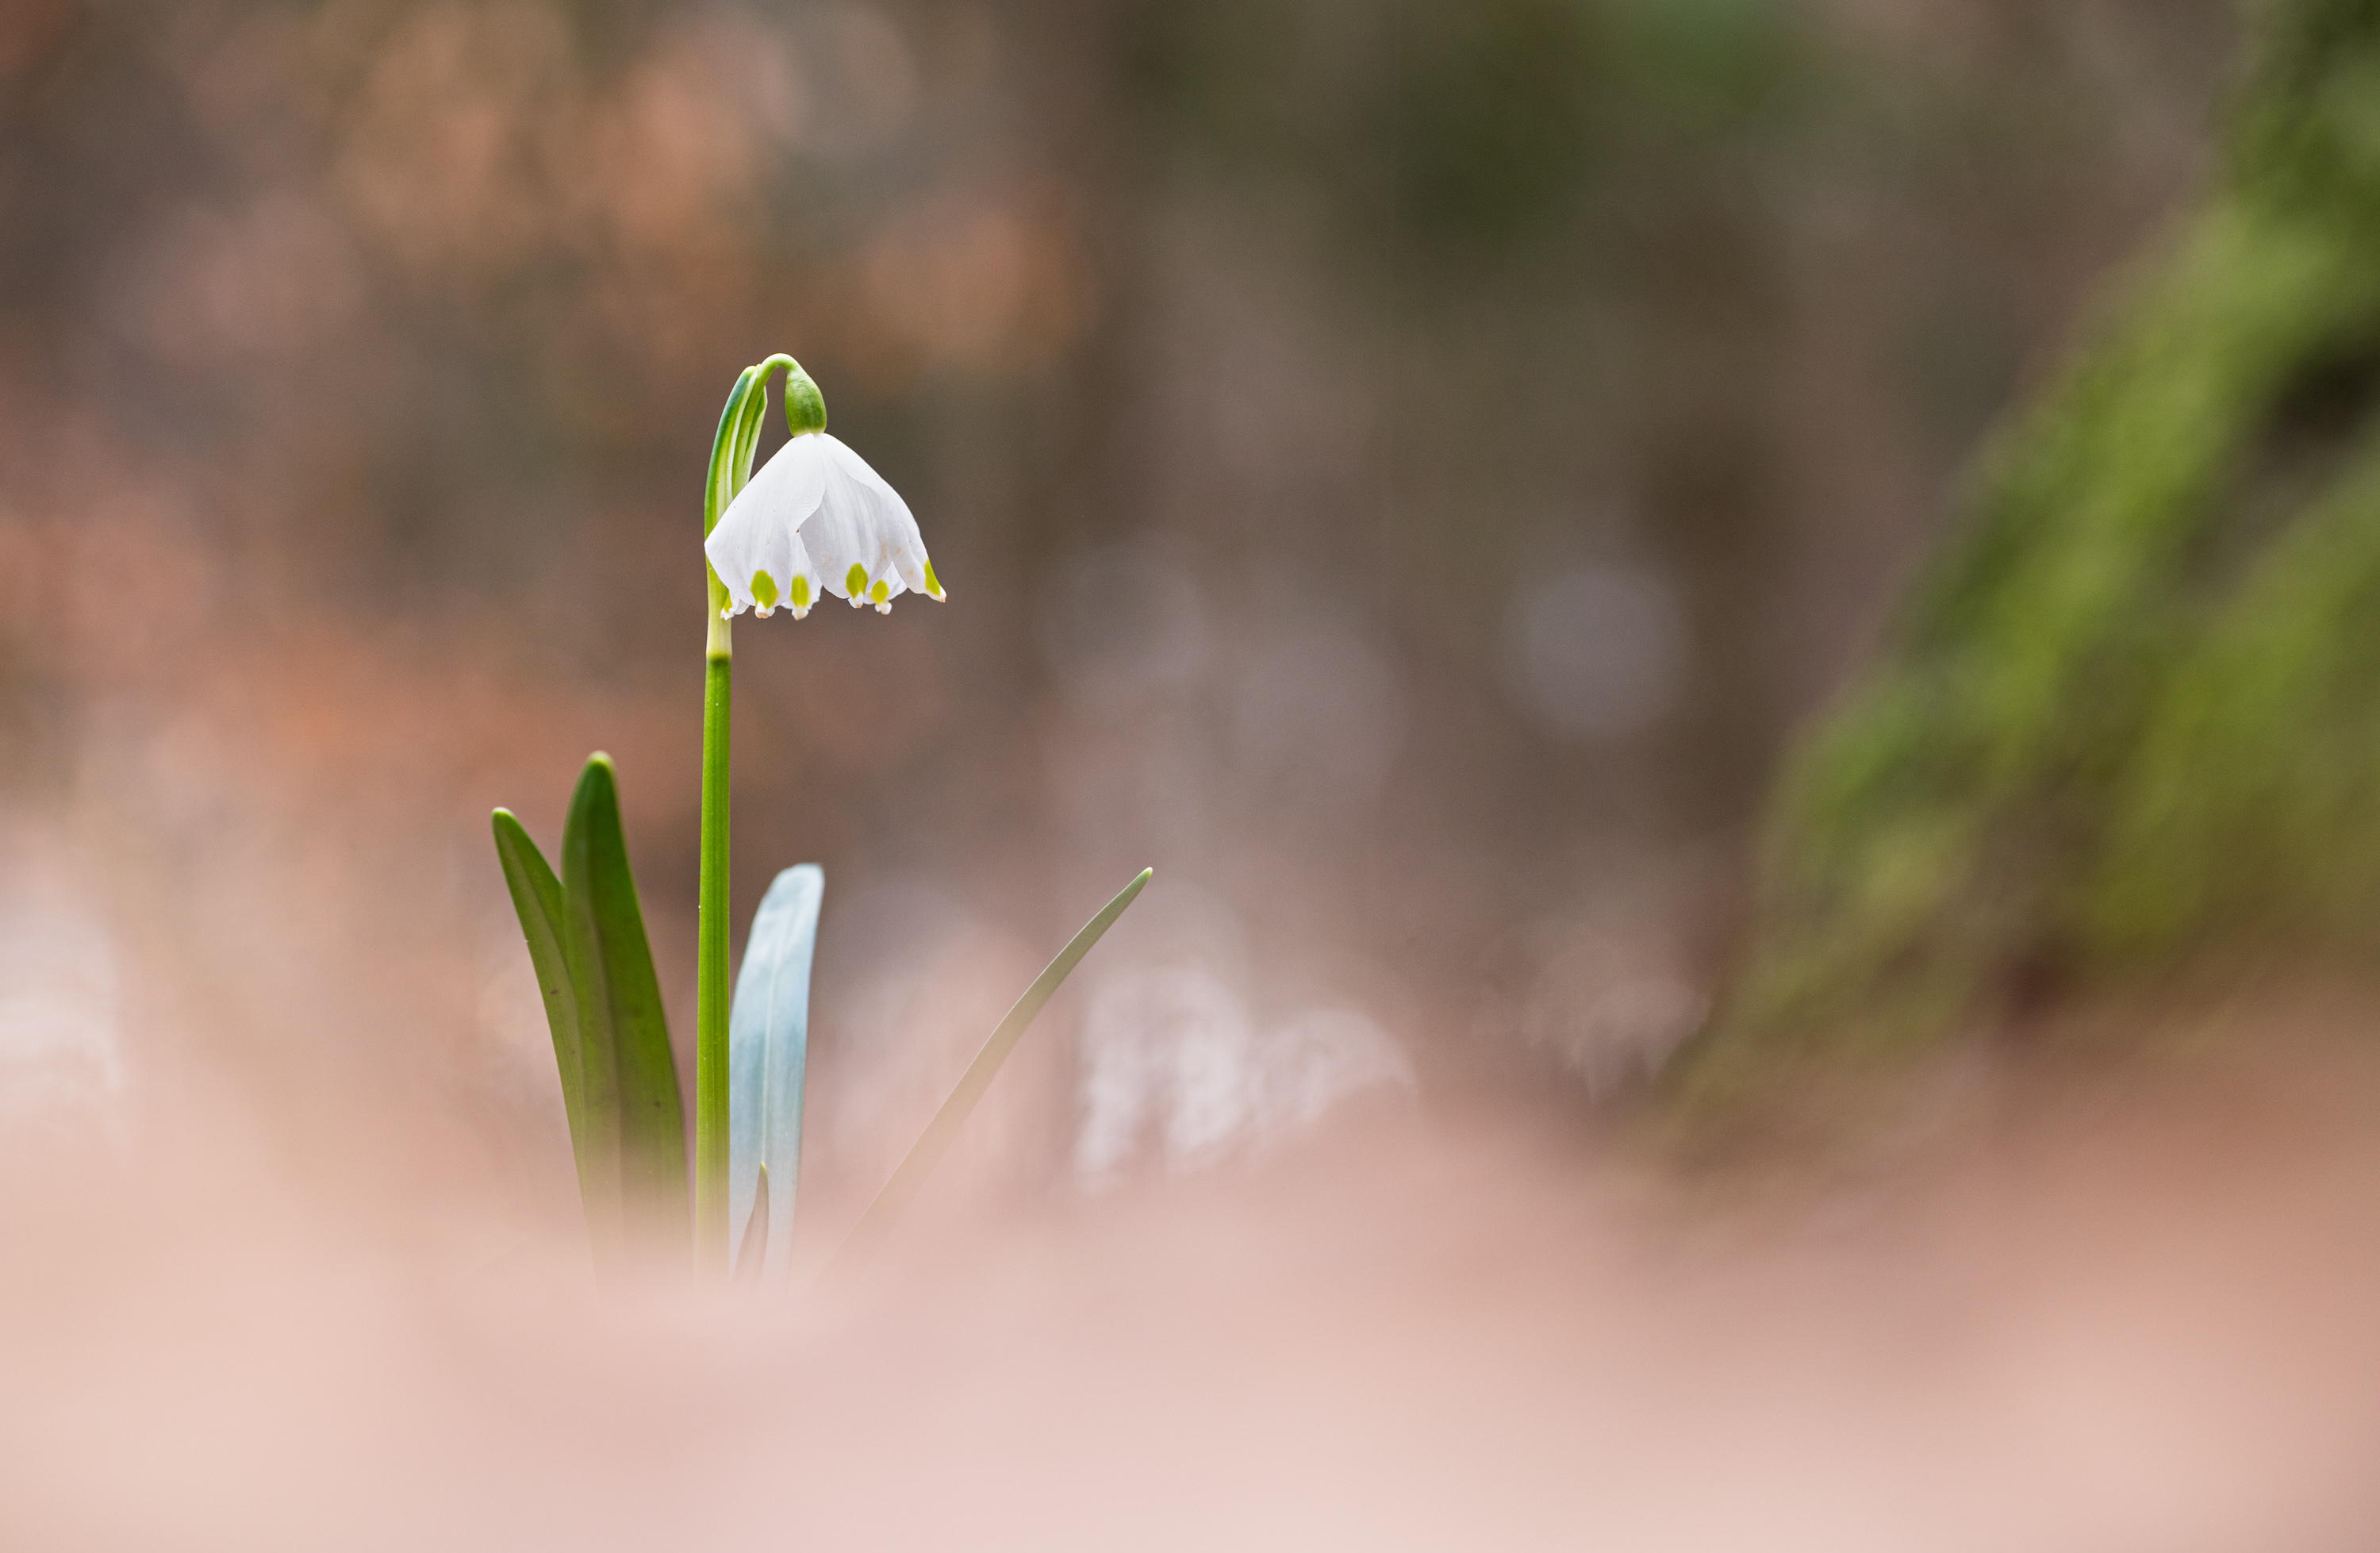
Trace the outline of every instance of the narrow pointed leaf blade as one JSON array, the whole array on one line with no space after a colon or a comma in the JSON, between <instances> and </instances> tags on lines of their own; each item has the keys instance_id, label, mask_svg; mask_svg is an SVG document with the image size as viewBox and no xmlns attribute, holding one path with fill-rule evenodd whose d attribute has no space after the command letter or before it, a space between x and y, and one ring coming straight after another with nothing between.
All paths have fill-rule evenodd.
<instances>
[{"instance_id":1,"label":"narrow pointed leaf blade","mask_svg":"<svg viewBox=\"0 0 2380 1553\"><path fill-rule=\"evenodd\" d=\"M592 1114L598 1052L608 1057L616 1116L622 1207L658 1233L691 1236L686 1191L685 1124L676 1071L618 813L615 770L607 755L589 759L574 795L565 833L563 873L571 966L584 995L581 1009L582 1046L589 1056L588 1094Z\"/></svg>"},{"instance_id":2,"label":"narrow pointed leaf blade","mask_svg":"<svg viewBox=\"0 0 2380 1553\"><path fill-rule=\"evenodd\" d=\"M735 988L730 1015L730 1222L765 1229L764 1260L758 1266L763 1280L780 1280L786 1275L797 1191L805 1087L809 989L823 887L822 869L808 862L783 870L772 883L755 917ZM753 1213L756 1184L766 1177L766 1218Z\"/></svg>"},{"instance_id":3,"label":"narrow pointed leaf blade","mask_svg":"<svg viewBox=\"0 0 2380 1553\"><path fill-rule=\"evenodd\" d=\"M1039 975L1002 1021L915 1144L835 1253L823 1277L847 1277L862 1266L891 1231L972 1111L1026 1028L1074 969L1149 882L1154 870L1145 869L1084 927Z\"/></svg>"},{"instance_id":4,"label":"narrow pointed leaf blade","mask_svg":"<svg viewBox=\"0 0 2380 1553\"><path fill-rule=\"evenodd\" d=\"M572 984L565 942L566 928L564 887L515 814L500 807L492 815L495 847L522 927L550 1027L582 1198L589 1192L592 1145L584 1119L584 1071L577 994Z\"/></svg>"}]
</instances>

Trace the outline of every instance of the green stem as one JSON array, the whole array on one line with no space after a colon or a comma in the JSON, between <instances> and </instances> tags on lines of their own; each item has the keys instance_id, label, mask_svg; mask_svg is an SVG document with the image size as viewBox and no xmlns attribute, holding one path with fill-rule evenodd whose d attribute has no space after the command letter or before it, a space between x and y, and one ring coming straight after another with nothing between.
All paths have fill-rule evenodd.
<instances>
[{"instance_id":1,"label":"green stem","mask_svg":"<svg viewBox=\"0 0 2380 1553\"><path fill-rule=\"evenodd\" d=\"M731 717L732 628L724 614L729 603L726 589L706 562L707 627L698 901L697 1057L694 1170L694 1252L698 1271L725 1270L727 1259L727 1181L729 1153L728 1033L730 1009L729 950L729 736ZM747 464L745 427L758 419L751 411L766 393L757 368L741 373L722 410L706 480L702 532L706 539L743 482L736 476Z\"/></svg>"},{"instance_id":2,"label":"green stem","mask_svg":"<svg viewBox=\"0 0 2380 1553\"><path fill-rule=\"evenodd\" d=\"M725 612L731 601L725 586L706 563L708 618L704 700L698 923L697 1054L694 1202L695 1262L698 1271L725 1276L729 1266L728 1180L730 1154L729 1039L731 996L729 963L729 844L732 632ZM705 489L703 532L706 538L749 477L771 373L783 367L790 374L801 371L792 357L777 354L742 372L730 394L716 433Z\"/></svg>"},{"instance_id":3,"label":"green stem","mask_svg":"<svg viewBox=\"0 0 2380 1553\"><path fill-rule=\"evenodd\" d=\"M724 1276L728 1267L729 1072L729 746L732 654L727 624L714 607L705 677L698 930L697 1050L694 1224L697 1270Z\"/></svg>"}]
</instances>

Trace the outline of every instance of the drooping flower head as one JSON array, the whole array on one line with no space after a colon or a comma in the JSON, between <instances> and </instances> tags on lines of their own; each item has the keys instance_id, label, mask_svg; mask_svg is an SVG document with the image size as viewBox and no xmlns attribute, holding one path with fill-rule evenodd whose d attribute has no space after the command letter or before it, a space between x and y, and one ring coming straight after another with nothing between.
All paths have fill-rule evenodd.
<instances>
[{"instance_id":1,"label":"drooping flower head","mask_svg":"<svg viewBox=\"0 0 2380 1553\"><path fill-rule=\"evenodd\" d=\"M940 601L945 596L905 500L853 450L825 431L826 408L814 382L797 367L789 370L784 389L790 438L735 495L704 543L711 566L729 594L726 617L750 607L763 618L783 604L799 619L826 593L889 614L892 598L912 590Z\"/></svg>"}]
</instances>

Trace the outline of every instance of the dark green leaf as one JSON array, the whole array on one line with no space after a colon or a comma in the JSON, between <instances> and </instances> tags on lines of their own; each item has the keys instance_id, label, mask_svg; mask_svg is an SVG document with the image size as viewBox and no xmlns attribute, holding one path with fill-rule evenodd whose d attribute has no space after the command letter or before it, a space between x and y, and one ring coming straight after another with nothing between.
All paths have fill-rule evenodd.
<instances>
[{"instance_id":1,"label":"dark green leaf","mask_svg":"<svg viewBox=\"0 0 2380 1553\"><path fill-rule=\"evenodd\" d=\"M515 814L500 807L492 814L494 840L510 894L522 927L548 1018L583 1199L591 1201L596 1189L591 1183L611 1179L596 1161L585 1117L584 1066L577 997L568 970L564 888Z\"/></svg>"},{"instance_id":2,"label":"dark green leaf","mask_svg":"<svg viewBox=\"0 0 2380 1553\"><path fill-rule=\"evenodd\" d=\"M569 931L565 937L574 984L582 990L580 1019L587 1080L584 1095L590 1122L603 1101L615 1107L621 1203L655 1231L690 1237L686 1188L684 1118L677 1075L618 813L615 773L608 755L591 756L573 796L564 840L564 885Z\"/></svg>"}]
</instances>

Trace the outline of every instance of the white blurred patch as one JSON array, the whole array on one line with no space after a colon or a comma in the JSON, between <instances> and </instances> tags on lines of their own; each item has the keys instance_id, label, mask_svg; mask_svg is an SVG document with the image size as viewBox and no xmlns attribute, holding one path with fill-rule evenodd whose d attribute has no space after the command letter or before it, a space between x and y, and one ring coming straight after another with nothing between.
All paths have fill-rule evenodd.
<instances>
[{"instance_id":1,"label":"white blurred patch","mask_svg":"<svg viewBox=\"0 0 2380 1553\"><path fill-rule=\"evenodd\" d=\"M1250 656L1242 674L1231 711L1233 745L1243 774L1271 795L1317 804L1370 799L1379 790L1402 740L1406 718L1398 676L1386 656L1354 631L1330 623L1315 623L1269 643Z\"/></svg>"},{"instance_id":2,"label":"white blurred patch","mask_svg":"<svg viewBox=\"0 0 2380 1553\"><path fill-rule=\"evenodd\" d=\"M1409 1058L1393 1038L1366 1017L1346 1009L1326 1008L1301 1012L1273 1033L1265 1065L1265 1095L1269 1123L1283 1136L1314 1125L1342 1100L1370 1089L1391 1086L1411 1092L1417 1084Z\"/></svg>"},{"instance_id":3,"label":"white blurred patch","mask_svg":"<svg viewBox=\"0 0 2380 1553\"><path fill-rule=\"evenodd\" d=\"M1521 585L1507 611L1504 676L1512 700L1543 732L1565 741L1586 744L1616 743L1647 729L1672 707L1683 685L1690 652L1688 633L1675 589L1664 575L1649 568L1625 564L1601 564L1577 568Z\"/></svg>"},{"instance_id":4,"label":"white blurred patch","mask_svg":"<svg viewBox=\"0 0 2380 1553\"><path fill-rule=\"evenodd\" d=\"M1673 941L1657 933L1613 924L1556 921L1540 924L1532 934L1534 968L1523 1011L1523 1029L1529 1042L1550 1053L1594 1093L1604 1093L1652 1074L1669 1054L1699 1026L1708 1010L1708 998L1691 977Z\"/></svg>"},{"instance_id":5,"label":"white blurred patch","mask_svg":"<svg viewBox=\"0 0 2380 1553\"><path fill-rule=\"evenodd\" d=\"M19 880L0 889L0 1123L108 1117L128 1082L121 1039L117 948L103 922L61 887Z\"/></svg>"},{"instance_id":6,"label":"white blurred patch","mask_svg":"<svg viewBox=\"0 0 2380 1553\"><path fill-rule=\"evenodd\" d=\"M1364 1015L1342 1009L1309 1009L1269 1030L1259 1031L1236 989L1207 970L1193 966L1168 966L1130 972L1101 984L1091 998L1082 1043L1081 1119L1073 1163L1078 1181L1093 1189L1110 1183L1135 1160L1153 1151L1173 1171L1200 1169L1239 1151L1268 1147L1316 1124L1342 1101L1370 1089L1415 1086L1410 1060L1393 1039Z\"/></svg>"}]
</instances>

